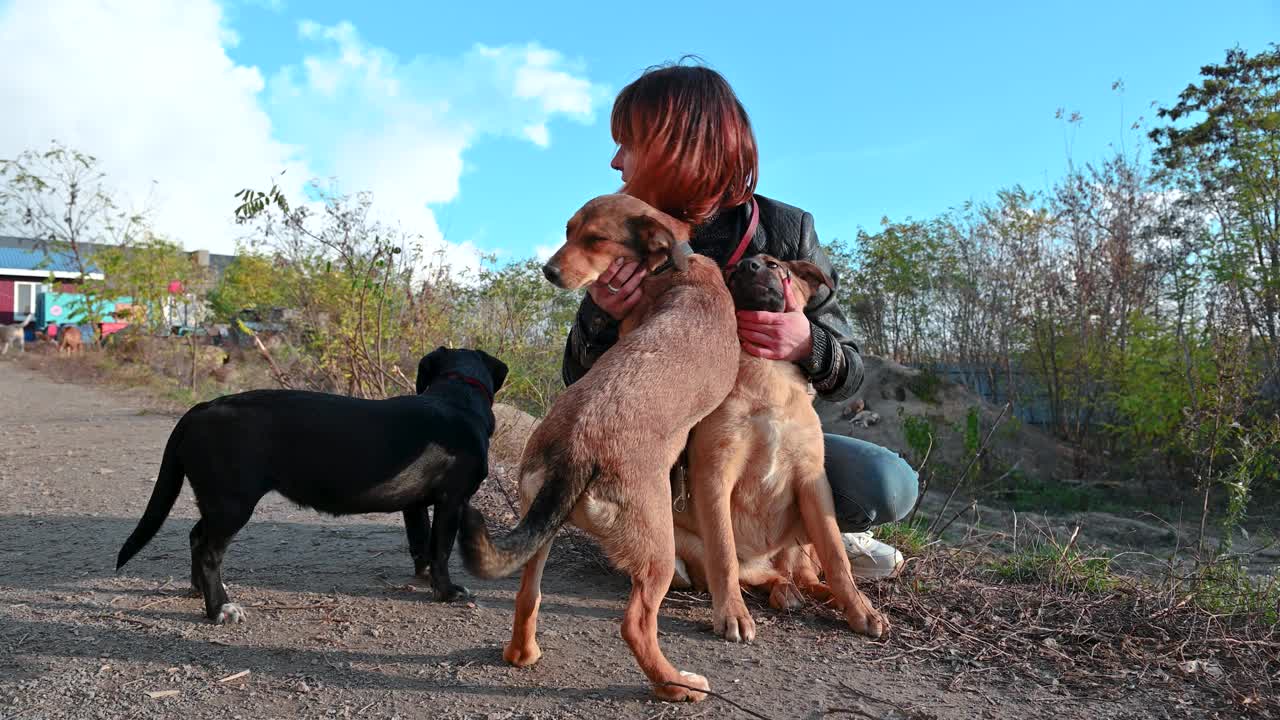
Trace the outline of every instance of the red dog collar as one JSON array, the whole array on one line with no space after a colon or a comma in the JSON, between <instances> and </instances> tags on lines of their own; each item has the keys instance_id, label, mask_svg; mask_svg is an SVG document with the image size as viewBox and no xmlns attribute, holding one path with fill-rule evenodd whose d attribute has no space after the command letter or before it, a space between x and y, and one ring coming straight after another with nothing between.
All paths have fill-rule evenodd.
<instances>
[{"instance_id":1,"label":"red dog collar","mask_svg":"<svg viewBox=\"0 0 1280 720\"><path fill-rule=\"evenodd\" d=\"M485 384L477 379L457 372L445 372L442 376L459 380L480 389L484 394L491 406L493 405L494 399L493 395Z\"/></svg>"}]
</instances>

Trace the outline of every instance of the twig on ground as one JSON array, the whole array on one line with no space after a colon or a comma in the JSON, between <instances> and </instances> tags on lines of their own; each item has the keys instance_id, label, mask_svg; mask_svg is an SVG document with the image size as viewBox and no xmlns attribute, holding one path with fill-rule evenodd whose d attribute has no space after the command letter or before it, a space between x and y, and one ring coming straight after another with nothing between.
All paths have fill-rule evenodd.
<instances>
[{"instance_id":1,"label":"twig on ground","mask_svg":"<svg viewBox=\"0 0 1280 720\"><path fill-rule=\"evenodd\" d=\"M995 480L975 489L974 494L979 496L987 490L1000 484L1019 468L1022 461L1020 457L1008 470Z\"/></svg>"},{"instance_id":2,"label":"twig on ground","mask_svg":"<svg viewBox=\"0 0 1280 720\"><path fill-rule=\"evenodd\" d=\"M929 443L924 456L920 464L916 469L917 475L919 479L917 499L912 508L905 521L906 525L910 527L921 504L927 492L932 473L928 476L924 475L924 470L926 467L934 445L934 439L932 433L929 434Z\"/></svg>"},{"instance_id":3,"label":"twig on ground","mask_svg":"<svg viewBox=\"0 0 1280 720\"><path fill-rule=\"evenodd\" d=\"M227 683L244 677L249 675L251 671L247 669L222 678L217 682L222 683Z\"/></svg>"},{"instance_id":4,"label":"twig on ground","mask_svg":"<svg viewBox=\"0 0 1280 720\"><path fill-rule=\"evenodd\" d=\"M999 415L982 442L957 480L955 485L939 510L937 517L941 517L958 491L962 487L969 472L977 461L984 453L992 437L1011 408L1011 402L1006 402Z\"/></svg>"},{"instance_id":5,"label":"twig on ground","mask_svg":"<svg viewBox=\"0 0 1280 720\"><path fill-rule=\"evenodd\" d=\"M153 623L121 615L103 614L96 614L89 616L95 618L121 621L159 630L159 626Z\"/></svg>"},{"instance_id":6,"label":"twig on ground","mask_svg":"<svg viewBox=\"0 0 1280 720\"><path fill-rule=\"evenodd\" d=\"M174 601L183 597L182 595L170 595L146 603L136 608L139 610L143 610L161 604Z\"/></svg>"},{"instance_id":7,"label":"twig on ground","mask_svg":"<svg viewBox=\"0 0 1280 720\"><path fill-rule=\"evenodd\" d=\"M957 513L940 528L934 534L939 537L962 515L966 512L972 511L976 514L977 503L976 498L967 506L958 511Z\"/></svg>"},{"instance_id":8,"label":"twig on ground","mask_svg":"<svg viewBox=\"0 0 1280 720\"><path fill-rule=\"evenodd\" d=\"M1057 562L1060 564L1065 560L1072 547L1075 543L1080 530L1080 526L1076 525L1072 534L1067 544L1063 547Z\"/></svg>"},{"instance_id":9,"label":"twig on ground","mask_svg":"<svg viewBox=\"0 0 1280 720\"><path fill-rule=\"evenodd\" d=\"M665 681L662 685L678 687L688 690L702 693L710 697L717 698L746 713L761 720L772 720L766 716L745 707L735 702L722 694L671 681Z\"/></svg>"},{"instance_id":10,"label":"twig on ground","mask_svg":"<svg viewBox=\"0 0 1280 720\"><path fill-rule=\"evenodd\" d=\"M840 685L851 694L865 701L890 707L905 715L912 720L933 720L936 716L919 710L913 707L906 706L890 701L878 698L858 689L854 688L843 681L839 681ZM876 717L863 711L852 710L854 712L874 719Z\"/></svg>"},{"instance_id":11,"label":"twig on ground","mask_svg":"<svg viewBox=\"0 0 1280 720\"><path fill-rule=\"evenodd\" d=\"M293 611L323 609L331 609L339 605L336 603L321 603L309 605L258 605L250 606L257 610L274 611Z\"/></svg>"},{"instance_id":12,"label":"twig on ground","mask_svg":"<svg viewBox=\"0 0 1280 720\"><path fill-rule=\"evenodd\" d=\"M867 718L870 720L881 720L876 716L871 714L863 710L854 708L830 708L822 711L824 715L844 714L855 715Z\"/></svg>"}]
</instances>

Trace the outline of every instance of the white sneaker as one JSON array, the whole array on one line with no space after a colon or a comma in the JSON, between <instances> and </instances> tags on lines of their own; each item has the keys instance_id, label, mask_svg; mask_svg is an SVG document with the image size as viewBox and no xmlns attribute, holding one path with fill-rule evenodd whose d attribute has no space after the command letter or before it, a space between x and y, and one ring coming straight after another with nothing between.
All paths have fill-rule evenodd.
<instances>
[{"instance_id":1,"label":"white sneaker","mask_svg":"<svg viewBox=\"0 0 1280 720\"><path fill-rule=\"evenodd\" d=\"M856 577L872 579L894 577L901 569L905 562L903 556L896 548L875 540L870 531L859 533L842 533L842 539L847 553L850 559L852 573Z\"/></svg>"}]
</instances>

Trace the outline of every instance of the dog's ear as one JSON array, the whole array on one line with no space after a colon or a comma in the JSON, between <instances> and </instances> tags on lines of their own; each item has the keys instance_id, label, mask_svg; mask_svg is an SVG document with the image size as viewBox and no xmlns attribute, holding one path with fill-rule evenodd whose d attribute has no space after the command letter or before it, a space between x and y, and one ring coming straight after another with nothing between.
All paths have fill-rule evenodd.
<instances>
[{"instance_id":1,"label":"dog's ear","mask_svg":"<svg viewBox=\"0 0 1280 720\"><path fill-rule=\"evenodd\" d=\"M493 393L496 395L498 391L502 388L509 371L508 367L504 362L493 356L483 351L478 351L482 358L486 367L488 370L493 381Z\"/></svg>"},{"instance_id":2,"label":"dog's ear","mask_svg":"<svg viewBox=\"0 0 1280 720\"><path fill-rule=\"evenodd\" d=\"M647 214L633 215L626 220L626 224L631 234L629 240L633 248L648 260L655 256L669 257L677 270L686 270L688 266L688 258L691 251L683 239L678 239L672 228L658 218ZM656 263L650 263L650 270Z\"/></svg>"},{"instance_id":3,"label":"dog's ear","mask_svg":"<svg viewBox=\"0 0 1280 720\"><path fill-rule=\"evenodd\" d=\"M834 293L836 289L834 282L831 277L814 263L800 260L785 263L791 271L793 276L799 278L808 285L808 293L806 299L816 295L820 287L826 286Z\"/></svg>"},{"instance_id":4,"label":"dog's ear","mask_svg":"<svg viewBox=\"0 0 1280 720\"><path fill-rule=\"evenodd\" d=\"M446 349L442 346L422 357L418 365L416 380L416 394L421 394L431 382L439 371L436 361L438 354Z\"/></svg>"}]
</instances>

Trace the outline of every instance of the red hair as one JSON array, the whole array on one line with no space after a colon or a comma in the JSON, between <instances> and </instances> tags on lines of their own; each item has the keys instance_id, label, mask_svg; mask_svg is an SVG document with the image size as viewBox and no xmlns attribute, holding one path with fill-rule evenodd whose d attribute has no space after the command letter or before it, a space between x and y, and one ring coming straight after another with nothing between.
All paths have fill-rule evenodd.
<instances>
[{"instance_id":1,"label":"red hair","mask_svg":"<svg viewBox=\"0 0 1280 720\"><path fill-rule=\"evenodd\" d=\"M749 117L726 80L711 68L676 64L652 67L621 91L614 103L611 120L612 138L633 154L633 171L622 191L695 226L710 218L719 209L747 203L755 191L758 172L758 152Z\"/></svg>"}]
</instances>

